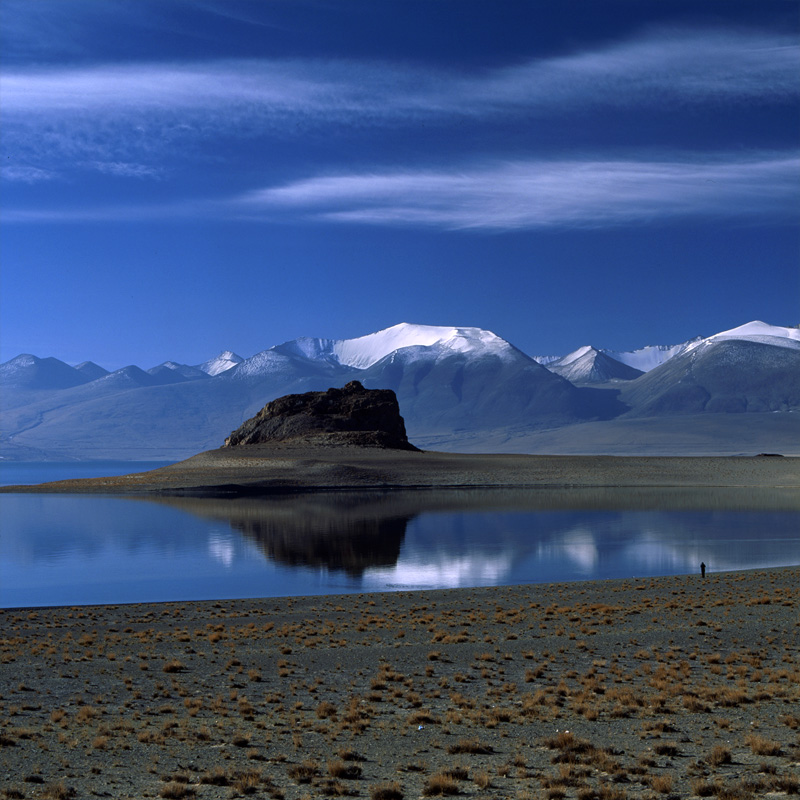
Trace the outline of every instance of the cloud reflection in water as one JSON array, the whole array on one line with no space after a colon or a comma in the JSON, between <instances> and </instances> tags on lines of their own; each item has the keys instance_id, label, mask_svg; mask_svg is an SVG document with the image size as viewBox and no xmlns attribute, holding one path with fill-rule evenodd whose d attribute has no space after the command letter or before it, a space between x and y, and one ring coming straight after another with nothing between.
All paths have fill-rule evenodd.
<instances>
[{"instance_id":1,"label":"cloud reflection in water","mask_svg":"<svg viewBox=\"0 0 800 800\"><path fill-rule=\"evenodd\" d=\"M784 492L699 491L519 490L429 491L296 494L246 499L164 498L153 500L32 495L3 495L3 535L0 539L0 606L294 595L548 582L697 572L701 560L713 571L800 564L800 512L797 498Z\"/></svg>"}]
</instances>

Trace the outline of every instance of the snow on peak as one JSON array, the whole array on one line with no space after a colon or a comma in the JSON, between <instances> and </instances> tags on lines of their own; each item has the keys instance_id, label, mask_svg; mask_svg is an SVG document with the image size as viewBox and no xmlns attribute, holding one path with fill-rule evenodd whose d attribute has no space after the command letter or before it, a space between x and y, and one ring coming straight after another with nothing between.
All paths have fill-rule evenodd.
<instances>
[{"instance_id":1,"label":"snow on peak","mask_svg":"<svg viewBox=\"0 0 800 800\"><path fill-rule=\"evenodd\" d=\"M213 377L232 368L245 360L232 351L226 350L221 352L218 356L197 366L198 369Z\"/></svg>"},{"instance_id":2,"label":"snow on peak","mask_svg":"<svg viewBox=\"0 0 800 800\"><path fill-rule=\"evenodd\" d=\"M784 347L793 348L800 347L800 329L796 327L791 328L770 325L756 320L726 331L718 333L705 340L711 342L730 339L752 341Z\"/></svg>"},{"instance_id":3,"label":"snow on peak","mask_svg":"<svg viewBox=\"0 0 800 800\"><path fill-rule=\"evenodd\" d=\"M331 342L331 352L341 364L361 369L366 369L390 354L403 348L419 346L430 347L436 345L461 353L476 353L501 355L510 351L511 345L493 333L479 328L468 327L464 328L417 325L406 323L401 323L383 330L353 339Z\"/></svg>"},{"instance_id":4,"label":"snow on peak","mask_svg":"<svg viewBox=\"0 0 800 800\"><path fill-rule=\"evenodd\" d=\"M588 345L579 348L576 350L557 360L558 366L566 366L592 353L598 353L592 346Z\"/></svg>"},{"instance_id":5,"label":"snow on peak","mask_svg":"<svg viewBox=\"0 0 800 800\"><path fill-rule=\"evenodd\" d=\"M700 337L691 341L675 345L651 345L632 351L616 351L604 349L600 351L613 359L642 372L647 372L689 349L701 341Z\"/></svg>"}]
</instances>

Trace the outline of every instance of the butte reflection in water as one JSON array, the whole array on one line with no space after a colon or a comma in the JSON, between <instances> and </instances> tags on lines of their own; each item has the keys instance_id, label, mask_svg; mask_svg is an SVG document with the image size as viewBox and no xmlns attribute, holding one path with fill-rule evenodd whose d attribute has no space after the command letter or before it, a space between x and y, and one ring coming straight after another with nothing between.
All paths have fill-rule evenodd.
<instances>
[{"instance_id":1,"label":"butte reflection in water","mask_svg":"<svg viewBox=\"0 0 800 800\"><path fill-rule=\"evenodd\" d=\"M454 564L463 559L476 535L459 525L455 535L452 515L475 515L478 526L490 519L485 513L518 514L514 533L486 525L484 555L493 551L509 564L559 549L573 560L587 577L607 577L594 574L601 561L606 565L623 552L633 565L640 558L654 565L661 561L672 571L694 570L694 561L703 557L699 543L691 541L699 520L727 514L722 528L734 542L732 559L718 568L732 569L763 566L759 538L764 532L751 531L753 517L731 512L798 513L798 500L788 490L698 489L578 489L378 490L359 492L320 492L241 498L176 497L145 501L161 503L203 518L226 522L232 530L257 547L267 560L283 566L322 569L359 581L368 570L387 571L397 567L411 522L436 515L436 533L427 537L428 556L418 553L412 557L418 569L424 571L426 556L435 572L450 558ZM599 519L604 511L604 531L593 534L591 519ZM662 532L654 535L653 518L664 515ZM640 529L626 512L651 512L635 516L643 521ZM794 563L798 553L787 553L787 563ZM631 559L630 552L638 547L639 558ZM576 539L577 522L582 535ZM520 527L528 532L521 538Z\"/></svg>"}]
</instances>

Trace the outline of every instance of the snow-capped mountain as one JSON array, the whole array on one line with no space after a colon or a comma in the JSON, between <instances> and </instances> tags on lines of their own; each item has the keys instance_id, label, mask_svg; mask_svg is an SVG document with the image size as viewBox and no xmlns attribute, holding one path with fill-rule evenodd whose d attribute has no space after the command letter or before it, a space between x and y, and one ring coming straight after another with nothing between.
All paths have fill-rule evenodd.
<instances>
[{"instance_id":1,"label":"snow-capped mountain","mask_svg":"<svg viewBox=\"0 0 800 800\"><path fill-rule=\"evenodd\" d=\"M370 388L390 388L396 391L411 442L440 449L535 451L539 440L552 452L591 452L593 440L600 452L626 452L639 443L646 450L648 431L656 431L668 448L703 441L706 448L737 447L744 432L759 450L783 452L787 439L800 440L800 329L773 326L757 321L712 336L665 347L651 346L624 353L586 346L562 357L533 359L492 332L476 328L401 324L354 339L302 338L276 345L245 360L229 350L195 367L168 361L146 371L132 365L110 373L90 361L73 367L56 359L22 355L0 366L3 456L7 458L177 458L220 445L226 436L270 400L284 394L323 389L357 379ZM732 412L748 412L749 424L731 427ZM682 432L694 425L692 437L680 438L676 424Z\"/></svg>"},{"instance_id":2,"label":"snow-capped mountain","mask_svg":"<svg viewBox=\"0 0 800 800\"><path fill-rule=\"evenodd\" d=\"M238 364L245 360L242 357L229 350L224 350L218 356L198 365L195 368L213 377L234 367Z\"/></svg>"},{"instance_id":3,"label":"snow-capped mountain","mask_svg":"<svg viewBox=\"0 0 800 800\"><path fill-rule=\"evenodd\" d=\"M655 416L703 413L790 412L800 409L800 343L791 333L797 329L771 328L786 335L764 334L764 323L751 324L694 342L682 352L624 388L620 397L633 408L629 416Z\"/></svg>"},{"instance_id":4,"label":"snow-capped mountain","mask_svg":"<svg viewBox=\"0 0 800 800\"><path fill-rule=\"evenodd\" d=\"M409 348L436 348L439 353L467 354L473 357L491 356L507 359L516 357L521 352L492 332L476 328L455 328L402 323L383 330L354 339L336 340L304 337L275 346L246 360L237 366L236 374L252 376L264 370L281 369L287 362L283 359L300 359L356 369L367 369L393 353Z\"/></svg>"},{"instance_id":5,"label":"snow-capped mountain","mask_svg":"<svg viewBox=\"0 0 800 800\"><path fill-rule=\"evenodd\" d=\"M706 343L713 343L730 340L747 341L793 349L800 349L800 328L794 328L775 326L759 321L754 321L732 329L718 333L704 339L698 339L686 344L687 351Z\"/></svg>"},{"instance_id":6,"label":"snow-capped mountain","mask_svg":"<svg viewBox=\"0 0 800 800\"><path fill-rule=\"evenodd\" d=\"M648 372L684 352L696 343L703 341L701 336L686 342L674 345L651 345L631 351L617 351L604 349L600 351L612 359L642 372Z\"/></svg>"},{"instance_id":7,"label":"snow-capped mountain","mask_svg":"<svg viewBox=\"0 0 800 800\"><path fill-rule=\"evenodd\" d=\"M675 357L703 345L724 340L751 341L785 347L800 347L800 329L770 325L760 321L752 321L741 326L706 337L696 337L683 343L667 346L648 346L632 351L617 351L605 349L600 351L613 359L643 372L648 372Z\"/></svg>"},{"instance_id":8,"label":"snow-capped mountain","mask_svg":"<svg viewBox=\"0 0 800 800\"><path fill-rule=\"evenodd\" d=\"M303 338L278 345L245 360L223 376L230 381L245 381L251 386L261 381L266 389L278 382L296 391L314 388L321 382L330 385L357 379L369 388L391 388L398 394L408 431L428 431L481 424L502 424L542 425L546 419L551 424L589 416L575 387L548 371L496 334L482 329L415 325L403 323L369 335L347 340Z\"/></svg>"},{"instance_id":9,"label":"snow-capped mountain","mask_svg":"<svg viewBox=\"0 0 800 800\"><path fill-rule=\"evenodd\" d=\"M555 355L535 356L537 362L549 368L553 365L565 366L573 361L586 355L587 351L593 351L599 353L616 362L636 370L636 374L645 373L664 363L684 351L693 344L702 341L701 336L683 343L672 345L650 345L631 351L619 351L603 348L595 348L591 346L584 346L564 356Z\"/></svg>"},{"instance_id":10,"label":"snow-capped mountain","mask_svg":"<svg viewBox=\"0 0 800 800\"><path fill-rule=\"evenodd\" d=\"M632 367L618 360L611 358L603 351L598 350L590 346L585 346L561 358L546 363L546 368L577 384L600 383L616 380L632 380L642 375L643 371Z\"/></svg>"}]
</instances>

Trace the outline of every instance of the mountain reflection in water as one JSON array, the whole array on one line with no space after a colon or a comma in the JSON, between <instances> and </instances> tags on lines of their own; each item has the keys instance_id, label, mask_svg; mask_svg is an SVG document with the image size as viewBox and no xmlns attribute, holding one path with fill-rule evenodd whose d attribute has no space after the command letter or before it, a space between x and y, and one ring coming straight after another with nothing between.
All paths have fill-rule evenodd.
<instances>
[{"instance_id":1,"label":"mountain reflection in water","mask_svg":"<svg viewBox=\"0 0 800 800\"><path fill-rule=\"evenodd\" d=\"M533 554L547 561L557 553L567 556L580 571L595 572L636 546L645 564L671 563L678 572L686 558L677 555L702 515L796 508L797 499L784 490L631 490L585 488L542 490L418 490L320 493L249 498L162 498L158 501L201 517L224 521L254 544L268 559L280 564L339 571L357 580L367 571L397 568L409 524L424 517L425 557L413 556L417 584L422 573L429 572L431 584L459 585L461 581L445 579L444 573L463 575L475 570L474 557L479 550L479 583L499 581L513 563ZM760 536L751 533L752 521L738 517L748 530L739 530L736 517L727 523L728 534L739 539L736 549L739 559L757 566ZM606 529L615 527L617 535L599 542L595 512L604 512ZM679 512L669 524L642 514ZM480 548L474 547L476 538L484 538ZM468 524L461 515L468 515L474 522Z\"/></svg>"},{"instance_id":2,"label":"mountain reflection in water","mask_svg":"<svg viewBox=\"0 0 800 800\"><path fill-rule=\"evenodd\" d=\"M0 607L261 597L520 584L698 572L701 560L713 571L800 564L800 498L794 490L472 489L468 490L389 490L272 495L264 498L130 497L7 494L0 497L4 533L0 537Z\"/></svg>"}]
</instances>

